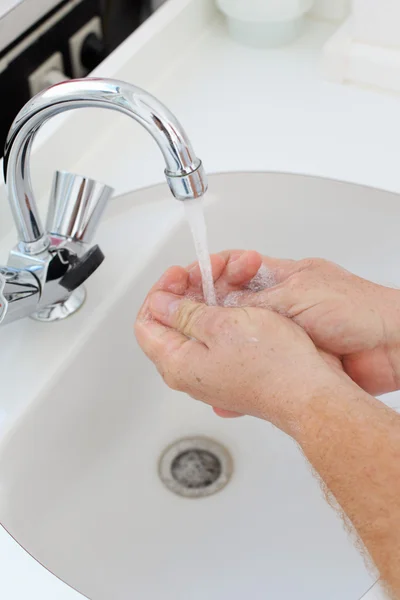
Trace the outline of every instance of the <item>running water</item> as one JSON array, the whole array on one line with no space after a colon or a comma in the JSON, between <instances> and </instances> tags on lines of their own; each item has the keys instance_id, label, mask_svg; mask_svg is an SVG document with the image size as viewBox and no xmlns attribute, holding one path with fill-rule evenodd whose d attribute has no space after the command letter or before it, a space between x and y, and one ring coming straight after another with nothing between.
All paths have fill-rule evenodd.
<instances>
[{"instance_id":1,"label":"running water","mask_svg":"<svg viewBox=\"0 0 400 600\"><path fill-rule=\"evenodd\" d=\"M210 257L208 249L207 232L202 202L202 198L190 200L185 200L183 203L187 220L191 231L199 264L202 277L203 294L206 304L211 305L217 305L216 295L214 285Z\"/></svg>"}]
</instances>

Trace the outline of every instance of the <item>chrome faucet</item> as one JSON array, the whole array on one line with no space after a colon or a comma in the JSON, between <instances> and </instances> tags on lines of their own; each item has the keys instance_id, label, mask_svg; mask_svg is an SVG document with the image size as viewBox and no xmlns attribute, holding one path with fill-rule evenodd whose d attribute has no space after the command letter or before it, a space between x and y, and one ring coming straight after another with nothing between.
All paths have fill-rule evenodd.
<instances>
[{"instance_id":1,"label":"chrome faucet","mask_svg":"<svg viewBox=\"0 0 400 600\"><path fill-rule=\"evenodd\" d=\"M83 303L86 294L82 285L105 259L100 249L92 240L108 200L113 192L112 188L84 177L57 171L53 182L45 230L41 223L31 185L29 163L32 144L38 129L53 116L68 110L83 107L109 108L124 113L140 123L153 137L162 152L166 164L165 175L172 193L179 201L201 197L207 189L207 180L200 160L196 157L184 130L172 113L154 97L136 86L116 80L90 78L67 81L53 86L35 96L21 110L11 126L6 144L4 158L4 173L9 200L19 238L18 244L10 253L7 267L0 267L0 323L7 323L26 316L43 321L53 321L72 315Z\"/></svg>"}]
</instances>

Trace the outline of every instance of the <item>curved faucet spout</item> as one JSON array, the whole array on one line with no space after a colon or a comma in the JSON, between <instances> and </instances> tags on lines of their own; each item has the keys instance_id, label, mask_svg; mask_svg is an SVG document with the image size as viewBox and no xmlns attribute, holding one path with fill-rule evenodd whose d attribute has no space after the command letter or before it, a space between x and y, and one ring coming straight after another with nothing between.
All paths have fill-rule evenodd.
<instances>
[{"instance_id":1,"label":"curved faucet spout","mask_svg":"<svg viewBox=\"0 0 400 600\"><path fill-rule=\"evenodd\" d=\"M31 184L29 165L30 153L33 140L40 126L55 115L71 109L86 107L108 108L126 114L138 122L150 133L157 143L163 155L166 166L165 174L173 195L180 200L192 199L203 195L207 188L207 182L201 162L196 156L184 130L172 113L154 97L136 86L116 80L90 78L77 80L73 80L57 84L40 93L29 101L19 113L12 124L6 144L4 159L4 172L10 202L22 249L26 254L37 254L48 247L48 239L41 223Z\"/></svg>"}]
</instances>

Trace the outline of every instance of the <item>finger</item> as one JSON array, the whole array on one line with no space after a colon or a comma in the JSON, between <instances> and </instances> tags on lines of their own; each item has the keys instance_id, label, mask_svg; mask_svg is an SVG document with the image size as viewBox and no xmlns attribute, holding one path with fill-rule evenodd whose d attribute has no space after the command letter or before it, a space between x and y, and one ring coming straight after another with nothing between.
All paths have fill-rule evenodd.
<instances>
[{"instance_id":1,"label":"finger","mask_svg":"<svg viewBox=\"0 0 400 600\"><path fill-rule=\"evenodd\" d=\"M138 314L139 319L149 318L148 309L148 299L151 293L158 290L168 291L175 294L182 295L185 293L188 287L189 277L187 270L179 266L173 266L169 268L153 286L150 290Z\"/></svg>"},{"instance_id":2,"label":"finger","mask_svg":"<svg viewBox=\"0 0 400 600\"><path fill-rule=\"evenodd\" d=\"M262 257L257 251L226 251L218 255L212 255L211 259L213 272L213 278L215 283L219 282L226 286L243 286L254 278L259 270L262 263ZM201 272L198 263L196 263L190 267L189 276L190 285L200 288L202 283ZM221 286L218 290L221 291Z\"/></svg>"},{"instance_id":3,"label":"finger","mask_svg":"<svg viewBox=\"0 0 400 600\"><path fill-rule=\"evenodd\" d=\"M202 278L200 268L198 262L193 263L187 268L188 272L189 284L195 288L202 289ZM225 268L226 264L224 260L219 254L210 255L210 260L212 269L212 273L214 282L218 280Z\"/></svg>"},{"instance_id":4,"label":"finger","mask_svg":"<svg viewBox=\"0 0 400 600\"><path fill-rule=\"evenodd\" d=\"M286 278L299 269L299 261L288 259L275 258L268 256L260 255L262 259L262 264L269 270L271 274L275 276L275 281L278 283ZM226 266L229 262L233 262L248 251L244 250L239 250L228 250L220 252L219 255L225 260Z\"/></svg>"},{"instance_id":5,"label":"finger","mask_svg":"<svg viewBox=\"0 0 400 600\"><path fill-rule=\"evenodd\" d=\"M222 418L235 418L244 416L243 414L236 412L224 409L216 408L218 407L213 407L213 410L216 415Z\"/></svg>"},{"instance_id":6,"label":"finger","mask_svg":"<svg viewBox=\"0 0 400 600\"><path fill-rule=\"evenodd\" d=\"M229 249L224 251L218 252L219 256L223 258L226 264L231 260L232 261L239 257L247 251L243 249Z\"/></svg>"},{"instance_id":7,"label":"finger","mask_svg":"<svg viewBox=\"0 0 400 600\"><path fill-rule=\"evenodd\" d=\"M262 264L267 268L275 283L278 284L284 281L291 275L300 270L299 261L294 260L290 259L286 259L276 258L268 256L262 256Z\"/></svg>"},{"instance_id":8,"label":"finger","mask_svg":"<svg viewBox=\"0 0 400 600\"><path fill-rule=\"evenodd\" d=\"M225 272L225 270L228 264L236 261L248 251L242 250L227 250L219 253L211 255L210 257L213 269L213 278L215 283ZM197 261L188 266L190 283L201 286L201 271Z\"/></svg>"},{"instance_id":9,"label":"finger","mask_svg":"<svg viewBox=\"0 0 400 600\"><path fill-rule=\"evenodd\" d=\"M293 273L298 271L301 268L298 261L290 259L283 259L260 255L261 259L260 267L262 265L267 269L271 279L277 283L283 281ZM225 260L226 266L230 263L234 263L245 254L251 251L239 250L227 250L219 253L219 256ZM253 278L256 274L254 272Z\"/></svg>"},{"instance_id":10,"label":"finger","mask_svg":"<svg viewBox=\"0 0 400 600\"><path fill-rule=\"evenodd\" d=\"M261 266L262 262L262 257L257 251L246 251L239 255L232 254L230 259L228 260L225 271L223 275L229 285L243 285L247 283L255 277Z\"/></svg>"},{"instance_id":11,"label":"finger","mask_svg":"<svg viewBox=\"0 0 400 600\"><path fill-rule=\"evenodd\" d=\"M167 291L175 294L182 295L186 292L188 285L188 274L186 269L180 266L172 266L167 270L149 292L160 290Z\"/></svg>"},{"instance_id":12,"label":"finger","mask_svg":"<svg viewBox=\"0 0 400 600\"><path fill-rule=\"evenodd\" d=\"M201 303L197 303L192 301L167 292L157 291L150 296L149 301L149 309L152 316L163 324L178 331L188 337L193 338L207 345L209 344L213 336L213 324L215 324L215 318L219 311L225 310L219 307L211 307Z\"/></svg>"},{"instance_id":13,"label":"finger","mask_svg":"<svg viewBox=\"0 0 400 600\"><path fill-rule=\"evenodd\" d=\"M156 366L163 376L167 373L173 378L177 379L178 374L182 380L189 379L192 372L189 369L189 365L198 364L204 364L206 349L204 345L188 338L187 336L156 321L149 321L137 320L135 326L135 332L137 340L141 348L148 357Z\"/></svg>"},{"instance_id":14,"label":"finger","mask_svg":"<svg viewBox=\"0 0 400 600\"><path fill-rule=\"evenodd\" d=\"M224 267L225 267L229 260L233 257L238 257L243 254L247 250L226 250L220 252L216 254L211 255L211 257L218 257L218 259L222 259L223 261ZM190 271L193 267L198 266L198 261L195 261L186 268Z\"/></svg>"}]
</instances>

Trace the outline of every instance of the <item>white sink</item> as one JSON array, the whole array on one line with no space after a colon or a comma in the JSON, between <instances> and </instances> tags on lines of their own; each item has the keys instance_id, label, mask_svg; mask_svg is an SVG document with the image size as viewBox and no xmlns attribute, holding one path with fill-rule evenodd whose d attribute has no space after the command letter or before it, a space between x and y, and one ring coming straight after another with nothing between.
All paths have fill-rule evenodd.
<instances>
[{"instance_id":1,"label":"white sink","mask_svg":"<svg viewBox=\"0 0 400 600\"><path fill-rule=\"evenodd\" d=\"M169 265L190 263L195 257L187 226L182 218L140 273L125 284L108 290L106 275L101 285L88 291L93 294L110 294L109 308L71 358L29 404L0 443L0 521L24 548L55 574L93 600L233 600L270 598L276 600L359 600L375 582L335 513L325 502L318 483L294 442L270 425L255 419L221 420L207 407L167 388L138 347L133 334L133 320L149 288ZM324 256L361 275L391 285L400 285L399 198L394 194L324 179L283 174L239 173L211 176L206 209L211 249L254 248L266 254L284 257ZM233 478L224 489L211 497L194 499L180 497L165 488L158 476L158 461L163 451L172 441L192 435L209 436L229 450L234 462ZM156 186L116 200L112 240L122 251L128 240L120 234L133 217L129 209L134 202L157 202L165 197L165 186ZM67 328L73 328L77 315L64 323L37 327L59 327L60 345ZM123 278L128 276L123 261L113 261L112 251L109 266ZM111 251L110 238L98 239L106 255ZM400 406L399 396L391 395L390 404Z\"/></svg>"}]
</instances>

